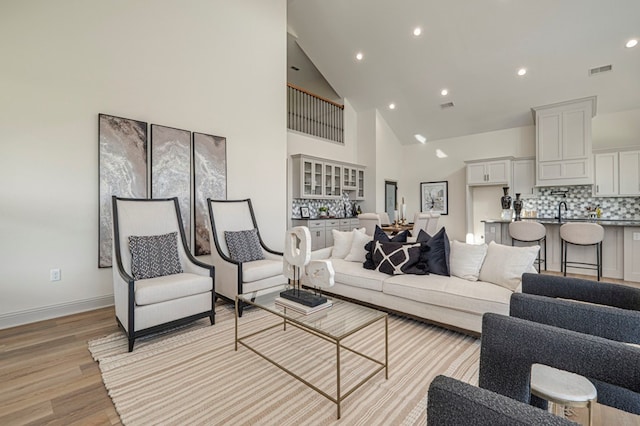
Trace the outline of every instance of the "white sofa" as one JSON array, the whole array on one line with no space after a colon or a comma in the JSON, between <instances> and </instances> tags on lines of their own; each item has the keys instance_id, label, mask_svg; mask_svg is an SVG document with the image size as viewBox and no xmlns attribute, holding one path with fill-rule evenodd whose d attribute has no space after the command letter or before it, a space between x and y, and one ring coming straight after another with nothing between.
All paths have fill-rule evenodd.
<instances>
[{"instance_id":1,"label":"white sofa","mask_svg":"<svg viewBox=\"0 0 640 426\"><path fill-rule=\"evenodd\" d=\"M476 335L481 332L482 315L487 312L508 315L510 298L512 293L520 290L519 279L521 272L535 272L533 265L537 246L531 247L516 247L497 245L484 246L487 251L480 257L468 254L480 246L473 246L458 242L451 242L451 270L465 276L465 268L474 269L479 272L486 266L486 273L477 275L484 275L501 284L481 280L473 281L452 275L446 276L433 274L423 275L391 275L364 268L362 262L353 261L332 257L332 246L312 253L312 259L331 259L335 273L335 285L325 292L379 307L388 310L427 320L450 328ZM509 264L505 258L505 251L516 256L509 255L518 265ZM504 271L498 269L504 267L511 276L510 282L505 284ZM491 258L488 250L493 250ZM513 278L518 275L517 283Z\"/></svg>"}]
</instances>

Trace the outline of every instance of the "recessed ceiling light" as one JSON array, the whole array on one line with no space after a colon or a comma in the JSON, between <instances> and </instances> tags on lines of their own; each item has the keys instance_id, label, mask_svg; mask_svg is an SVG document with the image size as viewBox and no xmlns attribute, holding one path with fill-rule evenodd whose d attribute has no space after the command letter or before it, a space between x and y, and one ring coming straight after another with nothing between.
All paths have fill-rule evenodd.
<instances>
[{"instance_id":1,"label":"recessed ceiling light","mask_svg":"<svg viewBox=\"0 0 640 426\"><path fill-rule=\"evenodd\" d=\"M390 110L394 110L396 107L395 103L390 103L388 107Z\"/></svg>"},{"instance_id":2,"label":"recessed ceiling light","mask_svg":"<svg viewBox=\"0 0 640 426\"><path fill-rule=\"evenodd\" d=\"M628 48L630 48L634 47L638 44L638 40L636 39L631 39L624 45Z\"/></svg>"},{"instance_id":3,"label":"recessed ceiling light","mask_svg":"<svg viewBox=\"0 0 640 426\"><path fill-rule=\"evenodd\" d=\"M359 52L356 54L356 58L359 62L360 61L363 59L363 53Z\"/></svg>"},{"instance_id":4,"label":"recessed ceiling light","mask_svg":"<svg viewBox=\"0 0 640 426\"><path fill-rule=\"evenodd\" d=\"M416 27L413 31L413 35L416 36L416 37L421 35L422 31L423 30L419 27Z\"/></svg>"},{"instance_id":5,"label":"recessed ceiling light","mask_svg":"<svg viewBox=\"0 0 640 426\"><path fill-rule=\"evenodd\" d=\"M427 138L420 134L415 134L414 136L416 140L423 144L426 143Z\"/></svg>"},{"instance_id":6,"label":"recessed ceiling light","mask_svg":"<svg viewBox=\"0 0 640 426\"><path fill-rule=\"evenodd\" d=\"M442 89L441 91L441 95L443 96L447 96L448 94L448 90L446 89Z\"/></svg>"},{"instance_id":7,"label":"recessed ceiling light","mask_svg":"<svg viewBox=\"0 0 640 426\"><path fill-rule=\"evenodd\" d=\"M527 73L527 69L526 68L522 68L518 70L517 73L519 76L523 76Z\"/></svg>"}]
</instances>

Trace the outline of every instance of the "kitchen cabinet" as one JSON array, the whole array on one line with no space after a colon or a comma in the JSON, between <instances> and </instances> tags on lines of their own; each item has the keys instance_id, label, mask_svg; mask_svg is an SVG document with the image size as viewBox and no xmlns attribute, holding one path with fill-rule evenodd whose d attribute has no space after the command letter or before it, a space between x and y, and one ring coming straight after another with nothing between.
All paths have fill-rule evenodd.
<instances>
[{"instance_id":1,"label":"kitchen cabinet","mask_svg":"<svg viewBox=\"0 0 640 426\"><path fill-rule=\"evenodd\" d=\"M336 199L341 198L344 191L348 192L350 199L361 201L365 199L364 183L365 179L365 167L299 154L291 155L291 172L292 178L291 182L292 194L294 198L311 199Z\"/></svg>"},{"instance_id":2,"label":"kitchen cabinet","mask_svg":"<svg viewBox=\"0 0 640 426\"><path fill-rule=\"evenodd\" d=\"M292 219L292 226L305 226L309 228L311 239L311 250L313 251L332 246L334 243L332 230L348 231L358 227L360 221L356 218L330 218L326 219Z\"/></svg>"},{"instance_id":3,"label":"kitchen cabinet","mask_svg":"<svg viewBox=\"0 0 640 426\"><path fill-rule=\"evenodd\" d=\"M467 176L467 185L473 186L484 185L495 185L499 184L506 185L510 185L511 173L511 163L512 157L501 158L482 160L474 160L466 162Z\"/></svg>"},{"instance_id":4,"label":"kitchen cabinet","mask_svg":"<svg viewBox=\"0 0 640 426\"><path fill-rule=\"evenodd\" d=\"M640 196L640 151L625 151L623 152L619 152L619 174L620 178L619 185L619 195L624 196Z\"/></svg>"},{"instance_id":5,"label":"kitchen cabinet","mask_svg":"<svg viewBox=\"0 0 640 426\"><path fill-rule=\"evenodd\" d=\"M594 155L595 169L595 175L594 196L617 196L619 192L618 189L618 152L608 152L606 153L599 153Z\"/></svg>"},{"instance_id":6,"label":"kitchen cabinet","mask_svg":"<svg viewBox=\"0 0 640 426\"><path fill-rule=\"evenodd\" d=\"M532 198L537 196L537 190L535 187L535 158L527 158L525 159L517 159L512 162L512 180L510 193L514 196L515 194L520 193L522 198Z\"/></svg>"},{"instance_id":7,"label":"kitchen cabinet","mask_svg":"<svg viewBox=\"0 0 640 426\"><path fill-rule=\"evenodd\" d=\"M596 96L582 99L533 108L536 126L536 186L593 185L591 120L596 111Z\"/></svg>"},{"instance_id":8,"label":"kitchen cabinet","mask_svg":"<svg viewBox=\"0 0 640 426\"><path fill-rule=\"evenodd\" d=\"M637 261L640 259L640 227L625 227L624 232L624 281L640 282L640 262Z\"/></svg>"}]
</instances>

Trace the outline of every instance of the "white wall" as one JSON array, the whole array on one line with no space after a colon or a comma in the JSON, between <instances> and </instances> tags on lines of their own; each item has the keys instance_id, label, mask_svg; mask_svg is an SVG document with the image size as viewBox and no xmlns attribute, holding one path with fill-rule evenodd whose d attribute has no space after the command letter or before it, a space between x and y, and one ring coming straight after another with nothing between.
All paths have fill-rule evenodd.
<instances>
[{"instance_id":1,"label":"white wall","mask_svg":"<svg viewBox=\"0 0 640 426\"><path fill-rule=\"evenodd\" d=\"M439 224L446 227L449 238L464 241L466 236L466 171L464 161L478 159L508 156L523 157L535 155L535 131L533 126L522 127L434 141L406 146L404 150L402 170L402 187L408 187L405 197L408 217L412 217L413 213L420 210L420 183L432 181L448 181L448 215L441 217ZM487 203L484 199L494 192L498 195L494 202L499 203L499 198L502 193L501 185L480 191L479 198L480 202ZM449 156L440 159L436 155L437 148ZM483 217L476 217L474 222L479 222Z\"/></svg>"},{"instance_id":2,"label":"white wall","mask_svg":"<svg viewBox=\"0 0 640 426\"><path fill-rule=\"evenodd\" d=\"M400 183L402 176L403 158L402 154L403 148L398 139L395 135L378 110L376 110L375 120L376 128L375 140L376 142L376 149L375 202L375 212L385 212L385 181L394 181L398 182L398 204L400 204L406 190L406 185Z\"/></svg>"},{"instance_id":3,"label":"white wall","mask_svg":"<svg viewBox=\"0 0 640 426\"><path fill-rule=\"evenodd\" d=\"M592 123L592 128L593 150L609 148L621 148L636 147L640 146L640 109L634 109L615 113L603 114L599 114L594 117Z\"/></svg>"},{"instance_id":4,"label":"white wall","mask_svg":"<svg viewBox=\"0 0 640 426\"><path fill-rule=\"evenodd\" d=\"M111 1L103 2L4 0L0 17L0 51L3 55L0 70L0 248L0 327L106 303L112 296L111 269L97 269L98 227L98 112L227 137L228 198L252 197L263 237L275 248L281 248L286 222L286 2L282 0L195 0L185 3L166 0ZM62 281L49 282L49 268L62 268Z\"/></svg>"}]
</instances>

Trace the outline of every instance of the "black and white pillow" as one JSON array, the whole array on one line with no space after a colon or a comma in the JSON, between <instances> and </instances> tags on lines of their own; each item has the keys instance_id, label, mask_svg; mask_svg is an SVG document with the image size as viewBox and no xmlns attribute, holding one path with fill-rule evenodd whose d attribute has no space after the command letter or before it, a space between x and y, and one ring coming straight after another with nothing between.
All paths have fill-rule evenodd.
<instances>
[{"instance_id":1,"label":"black and white pillow","mask_svg":"<svg viewBox=\"0 0 640 426\"><path fill-rule=\"evenodd\" d=\"M424 243L397 243L395 242L383 243L376 241L373 243L375 247L372 255L373 261L377 265L375 270L381 272L391 275L408 274L424 275L428 274L427 261L427 254L429 247Z\"/></svg>"},{"instance_id":2,"label":"black and white pillow","mask_svg":"<svg viewBox=\"0 0 640 426\"><path fill-rule=\"evenodd\" d=\"M183 271L178 252L177 243L177 232L172 232L167 234L148 236L128 236L129 247L131 254L131 272L135 280L146 279L175 274L182 273Z\"/></svg>"},{"instance_id":3,"label":"black and white pillow","mask_svg":"<svg viewBox=\"0 0 640 426\"><path fill-rule=\"evenodd\" d=\"M378 241L382 243L387 243L391 242L404 243L407 241L408 231L403 231L399 233L391 238L378 226L376 225L375 232L374 230L373 240L366 244L364 248L366 252L365 259L363 266L365 269L376 270L377 264L373 259L373 252L375 248L375 242Z\"/></svg>"},{"instance_id":4,"label":"black and white pillow","mask_svg":"<svg viewBox=\"0 0 640 426\"><path fill-rule=\"evenodd\" d=\"M229 252L229 257L233 260L240 262L247 262L265 259L264 254L260 244L259 238L257 233L257 229L250 229L252 230L234 231L225 231L224 233L226 242Z\"/></svg>"}]
</instances>

